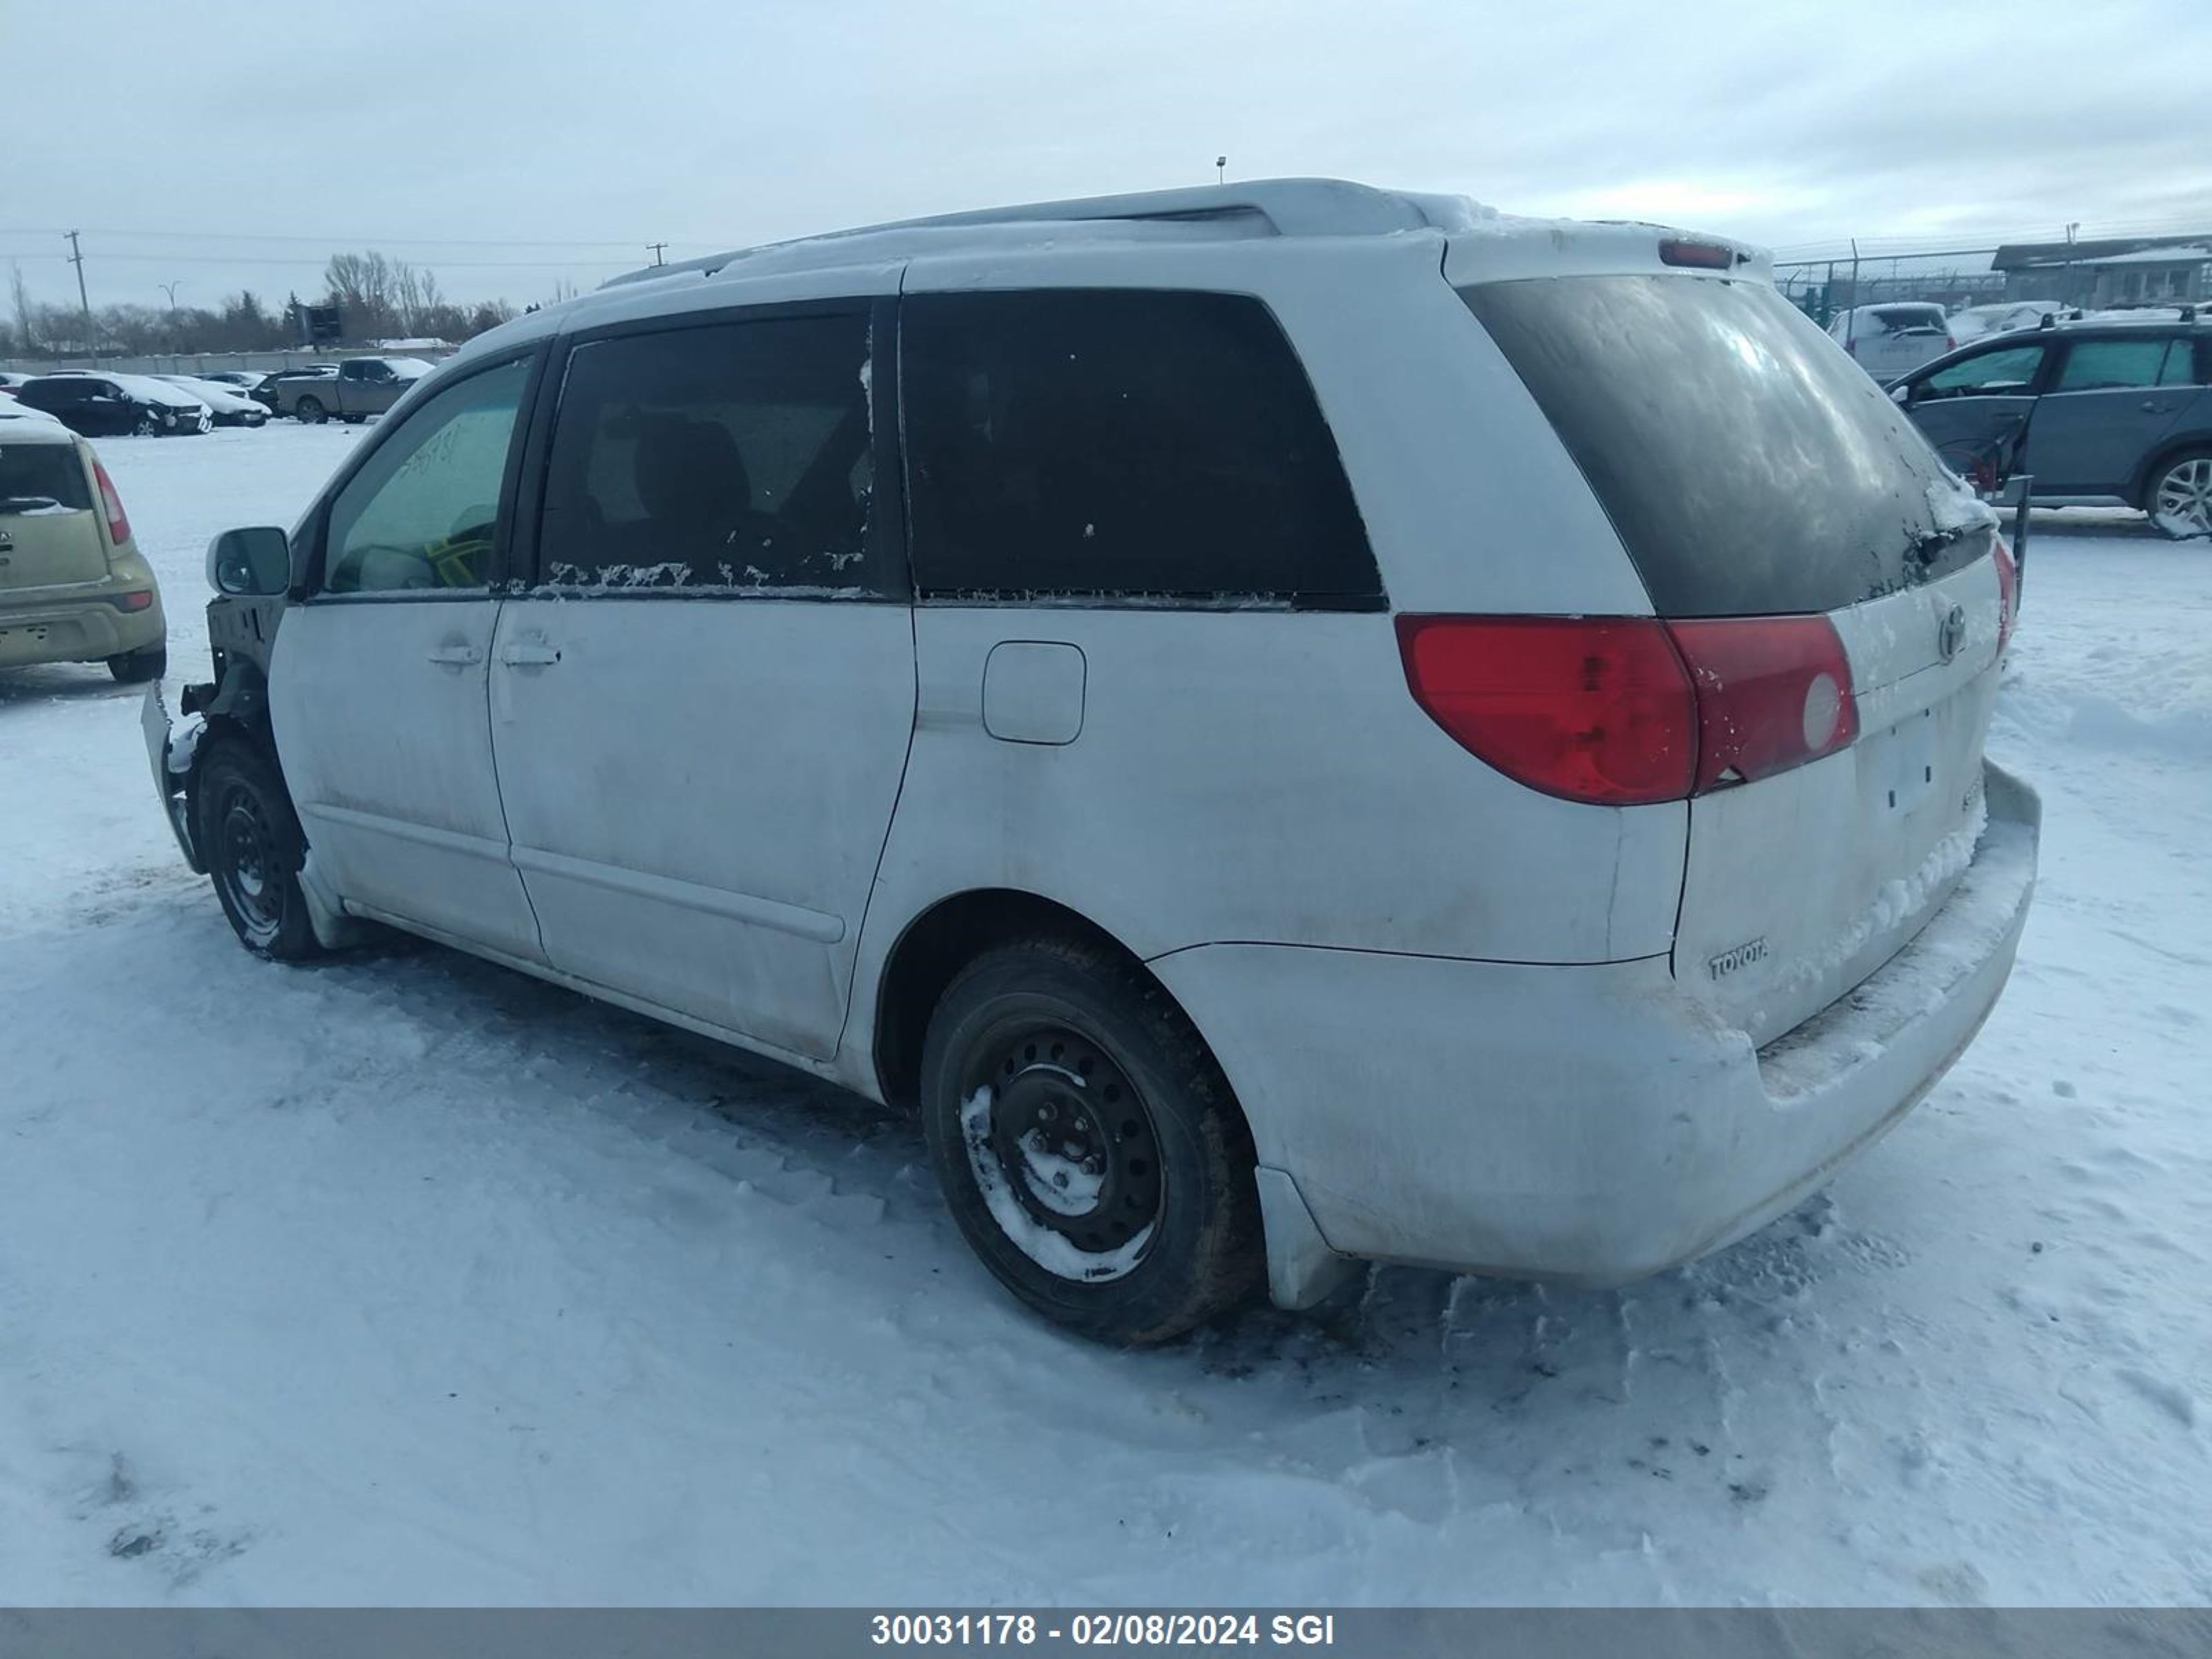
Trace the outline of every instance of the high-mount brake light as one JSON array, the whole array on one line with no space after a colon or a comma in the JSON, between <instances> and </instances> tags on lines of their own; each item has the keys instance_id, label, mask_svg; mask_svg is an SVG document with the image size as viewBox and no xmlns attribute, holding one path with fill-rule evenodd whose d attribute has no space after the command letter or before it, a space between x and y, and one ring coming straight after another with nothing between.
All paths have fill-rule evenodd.
<instances>
[{"instance_id":1,"label":"high-mount brake light","mask_svg":"<svg viewBox=\"0 0 2212 1659\"><path fill-rule=\"evenodd\" d=\"M1726 245L1701 242L1679 238L1662 240L1659 245L1659 256L1662 263L1674 266L1723 270L1731 269L1736 262L1736 251Z\"/></svg>"}]
</instances>

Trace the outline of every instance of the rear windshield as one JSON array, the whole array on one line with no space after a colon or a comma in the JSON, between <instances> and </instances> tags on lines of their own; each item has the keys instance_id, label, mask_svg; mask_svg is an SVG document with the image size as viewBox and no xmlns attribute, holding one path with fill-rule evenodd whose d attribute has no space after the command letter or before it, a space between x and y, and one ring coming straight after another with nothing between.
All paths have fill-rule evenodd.
<instances>
[{"instance_id":1,"label":"rear windshield","mask_svg":"<svg viewBox=\"0 0 2212 1659\"><path fill-rule=\"evenodd\" d=\"M88 510L91 495L74 444L46 442L11 443L0 441L0 514L20 515L31 513Z\"/></svg>"},{"instance_id":2,"label":"rear windshield","mask_svg":"<svg viewBox=\"0 0 2212 1659\"><path fill-rule=\"evenodd\" d=\"M1872 314L1889 333L1915 331L1936 332L1942 331L1945 314L1937 307L1923 306L1908 307L1887 307L1875 309Z\"/></svg>"},{"instance_id":3,"label":"rear windshield","mask_svg":"<svg viewBox=\"0 0 2212 1659\"><path fill-rule=\"evenodd\" d=\"M1586 477L1624 541L1659 615L1680 617L1832 611L1952 573L1988 550L1987 526L1958 530L1957 484L1917 430L1874 381L1769 284L1747 280L1624 275L1497 282L1466 289L1461 295L1519 374Z\"/></svg>"}]
</instances>

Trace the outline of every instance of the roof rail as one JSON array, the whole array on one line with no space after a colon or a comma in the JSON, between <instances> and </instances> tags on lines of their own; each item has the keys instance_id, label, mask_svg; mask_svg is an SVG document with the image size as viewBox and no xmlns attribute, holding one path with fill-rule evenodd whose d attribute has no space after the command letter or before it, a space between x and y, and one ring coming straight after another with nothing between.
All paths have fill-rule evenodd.
<instances>
[{"instance_id":1,"label":"roof rail","mask_svg":"<svg viewBox=\"0 0 2212 1659\"><path fill-rule=\"evenodd\" d=\"M1465 229L1495 212L1461 196L1390 191L1346 181L1316 178L1294 178L1034 203L884 222L725 252L683 263L647 267L610 279L604 287L695 271L708 276L743 257L805 244L827 243L880 232L1066 222L1126 222L1212 223L1243 221L1265 236L1368 235L1431 228L1446 231Z\"/></svg>"}]
</instances>

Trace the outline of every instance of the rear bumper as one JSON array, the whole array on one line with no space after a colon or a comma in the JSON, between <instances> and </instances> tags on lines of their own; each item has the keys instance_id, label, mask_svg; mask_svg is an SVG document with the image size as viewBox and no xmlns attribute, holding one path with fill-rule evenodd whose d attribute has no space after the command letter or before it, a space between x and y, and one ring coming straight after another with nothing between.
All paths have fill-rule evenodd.
<instances>
[{"instance_id":1,"label":"rear bumper","mask_svg":"<svg viewBox=\"0 0 2212 1659\"><path fill-rule=\"evenodd\" d=\"M160 644L166 637L166 622L158 592L149 586L101 586L96 597L70 598L70 589L44 590L64 596L29 604L0 592L0 669L57 662L93 661ZM154 596L149 609L133 612L121 611L111 599L131 591L151 591Z\"/></svg>"},{"instance_id":2,"label":"rear bumper","mask_svg":"<svg viewBox=\"0 0 2212 1659\"><path fill-rule=\"evenodd\" d=\"M1525 966L1261 945L1207 945L1151 964L1206 1033L1247 1110L1261 1167L1275 1298L1295 1306L1327 1289L1334 1256L1406 1261L1502 1276L1609 1285L1646 1276L1729 1244L1801 1201L1911 1109L1973 1037L2008 978L2033 890L2040 810L2033 791L1994 767L1986 769L1990 823L1952 897L1916 938L1849 995L1762 1050L1677 993L1664 958L1595 966Z\"/></svg>"}]
</instances>

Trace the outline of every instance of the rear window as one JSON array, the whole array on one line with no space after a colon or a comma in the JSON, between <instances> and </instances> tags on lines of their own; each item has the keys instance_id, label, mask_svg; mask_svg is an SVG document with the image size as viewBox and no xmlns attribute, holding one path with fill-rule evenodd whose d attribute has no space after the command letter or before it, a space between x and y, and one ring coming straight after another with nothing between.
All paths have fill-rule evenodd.
<instances>
[{"instance_id":1,"label":"rear window","mask_svg":"<svg viewBox=\"0 0 2212 1659\"><path fill-rule=\"evenodd\" d=\"M0 515L17 515L43 512L88 510L92 505L88 485L75 446L70 443L0 441Z\"/></svg>"},{"instance_id":2,"label":"rear window","mask_svg":"<svg viewBox=\"0 0 2212 1659\"><path fill-rule=\"evenodd\" d=\"M1986 528L1960 534L1939 522L1937 503L1960 488L1923 438L1878 385L1767 283L1697 277L1627 275L1498 282L1462 289L1462 297L1520 374L1611 517L1660 615L1675 617L1782 614L1834 610L1951 573L1988 550Z\"/></svg>"},{"instance_id":3,"label":"rear window","mask_svg":"<svg viewBox=\"0 0 2212 1659\"><path fill-rule=\"evenodd\" d=\"M1300 364L1269 311L1250 296L1194 292L1073 289L918 295L903 301L901 372L910 480L912 554L917 585L927 594L992 599L1059 596L1202 604L1260 598L1309 608L1380 608L1380 578L1334 441Z\"/></svg>"},{"instance_id":4,"label":"rear window","mask_svg":"<svg viewBox=\"0 0 2212 1659\"><path fill-rule=\"evenodd\" d=\"M1945 317L1941 308L1930 306L1899 306L1877 307L1871 313L1887 332L1922 331L1940 332L1944 329Z\"/></svg>"}]
</instances>

